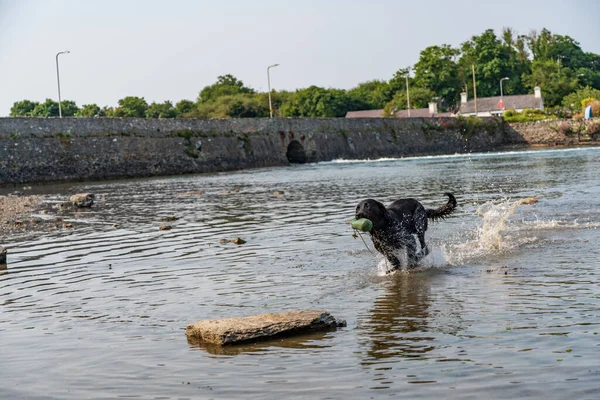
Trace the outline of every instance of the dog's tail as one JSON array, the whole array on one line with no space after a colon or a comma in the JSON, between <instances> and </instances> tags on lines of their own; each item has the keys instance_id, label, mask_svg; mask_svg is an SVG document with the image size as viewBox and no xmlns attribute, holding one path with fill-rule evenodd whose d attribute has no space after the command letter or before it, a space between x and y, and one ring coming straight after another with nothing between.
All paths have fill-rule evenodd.
<instances>
[{"instance_id":1,"label":"dog's tail","mask_svg":"<svg viewBox=\"0 0 600 400\"><path fill-rule=\"evenodd\" d=\"M453 194L449 193L444 193L448 198L448 202L444 205L436 209L426 209L427 217L434 221L441 219L443 219L454 211L457 206L456 200Z\"/></svg>"}]
</instances>

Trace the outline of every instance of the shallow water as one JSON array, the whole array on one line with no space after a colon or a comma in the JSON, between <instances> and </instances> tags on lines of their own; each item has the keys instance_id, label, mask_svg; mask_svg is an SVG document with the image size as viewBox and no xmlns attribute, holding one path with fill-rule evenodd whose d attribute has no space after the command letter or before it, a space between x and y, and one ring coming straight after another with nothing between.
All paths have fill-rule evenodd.
<instances>
[{"instance_id":1,"label":"shallow water","mask_svg":"<svg viewBox=\"0 0 600 400\"><path fill-rule=\"evenodd\" d=\"M145 399L249 398L262 399L297 398L499 398L596 399L600 391L600 250L600 190L597 185L600 148L480 154L361 162L347 161L209 175L34 187L33 193L50 193L56 201L73 192L91 191L100 197L92 209L64 215L78 229L10 240L8 269L0 271L0 398L63 399L131 397ZM369 252L347 224L358 201L369 196L388 203L399 197L415 197L431 208L445 203L444 191L454 191L460 205L457 213L447 220L430 225L427 238L433 250L416 273L381 274L381 258ZM186 324L200 319L242 316L297 309L323 309L348 322L347 328L290 339L220 349L187 342L184 332ZM178 216L171 231L159 231L161 217ZM540 197L536 205L516 205L517 200L531 196ZM248 242L242 246L219 241L240 236Z\"/></svg>"}]
</instances>

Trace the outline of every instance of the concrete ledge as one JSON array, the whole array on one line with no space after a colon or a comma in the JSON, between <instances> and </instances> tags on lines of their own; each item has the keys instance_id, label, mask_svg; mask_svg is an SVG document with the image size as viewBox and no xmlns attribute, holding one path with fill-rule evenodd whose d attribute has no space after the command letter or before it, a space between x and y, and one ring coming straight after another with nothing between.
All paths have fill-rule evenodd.
<instances>
[{"instance_id":1,"label":"concrete ledge","mask_svg":"<svg viewBox=\"0 0 600 400\"><path fill-rule=\"evenodd\" d=\"M227 345L256 340L263 340L277 336L290 335L304 332L328 329L346 325L345 321L338 321L327 312L310 310L285 312L277 314L265 314L241 318L231 318L215 320L204 320L189 324L186 328L186 335L190 338L196 338L203 342L221 345Z\"/></svg>"}]
</instances>

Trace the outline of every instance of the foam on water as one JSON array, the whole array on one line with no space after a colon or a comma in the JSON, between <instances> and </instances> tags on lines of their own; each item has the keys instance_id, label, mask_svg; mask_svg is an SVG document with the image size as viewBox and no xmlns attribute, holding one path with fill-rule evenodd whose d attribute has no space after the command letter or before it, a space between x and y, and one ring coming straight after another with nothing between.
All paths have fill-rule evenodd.
<instances>
[{"instance_id":1,"label":"foam on water","mask_svg":"<svg viewBox=\"0 0 600 400\"><path fill-rule=\"evenodd\" d=\"M330 161L322 161L316 164L346 164L377 163L412 160L423 160L436 159L440 160L449 159L480 158L509 156L520 156L541 153L562 153L583 152L589 149L585 148L568 148L564 149L525 150L511 151L503 151L479 153L459 153L438 155L397 157L385 157L374 159L337 159Z\"/></svg>"},{"instance_id":2,"label":"foam on water","mask_svg":"<svg viewBox=\"0 0 600 400\"><path fill-rule=\"evenodd\" d=\"M377 267L377 276L384 276L389 275L392 273L408 273L421 271L430 268L441 268L448 265L447 256L444 249L429 245L430 253L420 261L418 266L416 268L408 269L404 268L407 264L407 256L405 251L400 251L395 254L397 256L403 266L403 270L393 270L389 262L382 256L378 254L379 260Z\"/></svg>"}]
</instances>

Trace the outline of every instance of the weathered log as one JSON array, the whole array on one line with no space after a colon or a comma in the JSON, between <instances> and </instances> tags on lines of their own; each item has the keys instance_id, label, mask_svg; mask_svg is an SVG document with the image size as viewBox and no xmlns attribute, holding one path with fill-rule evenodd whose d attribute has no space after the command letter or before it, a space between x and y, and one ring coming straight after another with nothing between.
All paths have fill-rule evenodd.
<instances>
[{"instance_id":1,"label":"weathered log","mask_svg":"<svg viewBox=\"0 0 600 400\"><path fill-rule=\"evenodd\" d=\"M226 345L244 342L268 339L277 336L291 335L305 332L309 332L333 328L347 325L343 320L338 321L327 312L310 310L285 312L277 314L265 314L241 318L230 318L215 320L203 320L187 325L186 332L188 338L192 337L204 342L220 345Z\"/></svg>"},{"instance_id":2,"label":"weathered log","mask_svg":"<svg viewBox=\"0 0 600 400\"><path fill-rule=\"evenodd\" d=\"M94 202L95 198L95 195L90 193L78 193L80 194L75 194L71 196L69 200L71 201L74 206L79 207L91 207Z\"/></svg>"}]
</instances>

